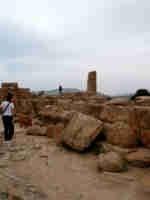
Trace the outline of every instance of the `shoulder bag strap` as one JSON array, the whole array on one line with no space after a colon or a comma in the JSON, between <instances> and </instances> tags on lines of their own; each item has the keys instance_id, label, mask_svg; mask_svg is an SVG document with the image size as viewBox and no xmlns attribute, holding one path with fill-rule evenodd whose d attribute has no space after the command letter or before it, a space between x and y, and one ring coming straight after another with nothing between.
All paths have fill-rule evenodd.
<instances>
[{"instance_id":1,"label":"shoulder bag strap","mask_svg":"<svg viewBox=\"0 0 150 200\"><path fill-rule=\"evenodd\" d=\"M9 102L2 112L2 114L5 113L10 104Z\"/></svg>"}]
</instances>

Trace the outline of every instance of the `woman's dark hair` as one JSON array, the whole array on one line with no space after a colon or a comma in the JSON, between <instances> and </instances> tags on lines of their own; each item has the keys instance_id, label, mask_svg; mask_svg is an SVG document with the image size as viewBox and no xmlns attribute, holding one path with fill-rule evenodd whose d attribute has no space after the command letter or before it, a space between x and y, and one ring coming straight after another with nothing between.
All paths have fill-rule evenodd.
<instances>
[{"instance_id":1,"label":"woman's dark hair","mask_svg":"<svg viewBox=\"0 0 150 200\"><path fill-rule=\"evenodd\" d=\"M6 98L7 101L11 102L12 96L13 95L8 95Z\"/></svg>"}]
</instances>

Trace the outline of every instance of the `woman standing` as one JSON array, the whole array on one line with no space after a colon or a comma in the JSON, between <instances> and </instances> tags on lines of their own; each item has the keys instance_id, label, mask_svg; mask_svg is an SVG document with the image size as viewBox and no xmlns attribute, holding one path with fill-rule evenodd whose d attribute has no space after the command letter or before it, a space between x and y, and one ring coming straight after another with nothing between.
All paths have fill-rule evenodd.
<instances>
[{"instance_id":1,"label":"woman standing","mask_svg":"<svg viewBox=\"0 0 150 200\"><path fill-rule=\"evenodd\" d=\"M10 144L14 134L14 127L13 120L14 108L15 110L14 106L13 99L11 95L9 95L5 98L7 99L1 103L0 107L2 111L2 118L4 129L4 138L6 143L9 144Z\"/></svg>"}]
</instances>

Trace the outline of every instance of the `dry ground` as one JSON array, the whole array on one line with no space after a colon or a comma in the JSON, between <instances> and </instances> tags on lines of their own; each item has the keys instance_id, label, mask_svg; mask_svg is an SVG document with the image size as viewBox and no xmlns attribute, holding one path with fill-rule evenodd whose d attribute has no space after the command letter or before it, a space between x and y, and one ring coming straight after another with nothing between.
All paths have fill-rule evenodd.
<instances>
[{"instance_id":1,"label":"dry ground","mask_svg":"<svg viewBox=\"0 0 150 200\"><path fill-rule=\"evenodd\" d=\"M0 176L4 179L0 179L4 181L5 177L9 179L11 176L19 179L22 183L27 182L36 186L47 195L49 200L110 200L150 200L150 169L145 169L129 168L129 172L117 173L105 173L98 171L97 164L97 156L89 153L81 154L71 151L69 151L60 146L56 146L54 141L45 137L35 136L26 136L23 129L16 127L16 132L13 149L8 150L9 155L8 159L8 163L3 165L1 153L0 156ZM1 188L3 183L0 180L0 188ZM148 176L147 184L145 181ZM144 180L144 185L142 180ZM2 124L1 129L2 131Z\"/></svg>"}]
</instances>

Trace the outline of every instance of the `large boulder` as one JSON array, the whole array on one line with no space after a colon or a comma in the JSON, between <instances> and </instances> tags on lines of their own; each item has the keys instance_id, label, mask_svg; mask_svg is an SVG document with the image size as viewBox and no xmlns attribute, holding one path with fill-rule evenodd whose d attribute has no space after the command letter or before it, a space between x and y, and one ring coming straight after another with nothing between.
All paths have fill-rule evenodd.
<instances>
[{"instance_id":1,"label":"large boulder","mask_svg":"<svg viewBox=\"0 0 150 200\"><path fill-rule=\"evenodd\" d=\"M101 132L103 127L103 123L101 121L94 118L93 117L76 112L73 116L67 127L64 130L62 134L62 142L68 145L74 149L79 151L83 151L85 149L89 147L92 142Z\"/></svg>"},{"instance_id":2,"label":"large boulder","mask_svg":"<svg viewBox=\"0 0 150 200\"><path fill-rule=\"evenodd\" d=\"M126 168L127 170L127 164L126 162L121 155L116 152L109 152L107 153L103 154L105 153L103 153L99 155L98 161L98 165L99 169L104 170L102 171L116 172L120 172L125 170Z\"/></svg>"},{"instance_id":3,"label":"large boulder","mask_svg":"<svg viewBox=\"0 0 150 200\"><path fill-rule=\"evenodd\" d=\"M149 149L141 148L139 149L135 152L129 153L126 157L126 158L129 163L130 164L137 167L149 167L150 165L150 151Z\"/></svg>"},{"instance_id":4,"label":"large boulder","mask_svg":"<svg viewBox=\"0 0 150 200\"><path fill-rule=\"evenodd\" d=\"M117 145L121 147L128 148L132 148L136 147L137 143L138 136L136 131L133 130L128 124L121 121L118 121L118 122L110 124L111 123L105 123L104 126L104 132L107 140L109 144Z\"/></svg>"}]
</instances>

